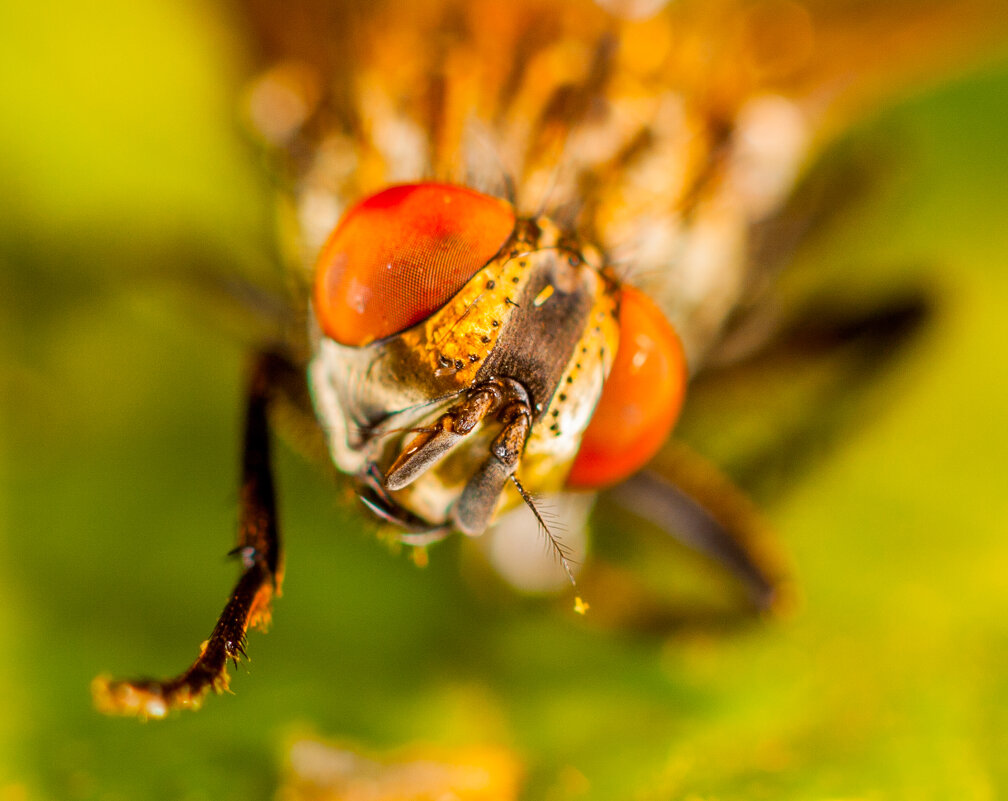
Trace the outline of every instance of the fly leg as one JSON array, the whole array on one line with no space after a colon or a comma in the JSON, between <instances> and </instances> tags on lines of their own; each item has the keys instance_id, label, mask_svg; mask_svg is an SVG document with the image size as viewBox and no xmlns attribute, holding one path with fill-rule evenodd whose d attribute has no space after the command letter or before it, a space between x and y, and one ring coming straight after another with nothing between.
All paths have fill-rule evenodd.
<instances>
[{"instance_id":1,"label":"fly leg","mask_svg":"<svg viewBox=\"0 0 1008 801\"><path fill-rule=\"evenodd\" d=\"M358 496L362 503L381 520L404 530L398 536L398 540L406 545L425 546L446 538L450 531L446 525L432 525L418 516L401 507L390 495L384 485L384 478L376 464L371 463L359 479L360 485Z\"/></svg>"},{"instance_id":2,"label":"fly leg","mask_svg":"<svg viewBox=\"0 0 1008 801\"><path fill-rule=\"evenodd\" d=\"M685 449L679 449L679 455L687 457L673 479L647 470L641 471L607 493L608 498L636 516L648 521L684 545L707 556L730 572L742 585L754 610L786 609L790 602L786 560L751 502L712 467Z\"/></svg>"},{"instance_id":3,"label":"fly leg","mask_svg":"<svg viewBox=\"0 0 1008 801\"><path fill-rule=\"evenodd\" d=\"M715 409L721 441L744 443L718 455L717 462L732 478L760 501L773 496L808 473L841 442L864 425L883 399L880 389L921 341L934 314L935 300L921 288L909 286L880 299L859 301L821 300L799 311L756 351L747 353L743 347L733 360L728 349L721 355L730 357L696 376L690 388L692 409L681 422L679 432L686 440L701 441L713 420L704 410ZM764 430L764 436L750 437L749 432Z\"/></svg>"},{"instance_id":4,"label":"fly leg","mask_svg":"<svg viewBox=\"0 0 1008 801\"><path fill-rule=\"evenodd\" d=\"M197 708L210 690L220 693L228 688L227 661L236 662L245 655L246 632L250 626L265 627L269 620L271 599L280 593L282 563L270 452L268 408L278 385L282 385L295 369L277 354L263 353L255 359L249 382L242 459L242 479L237 547L231 552L241 559L242 573L208 640L201 645L199 656L187 671L171 679L112 680L107 677L97 677L92 688L96 706L105 713L161 718L172 708Z\"/></svg>"},{"instance_id":5,"label":"fly leg","mask_svg":"<svg viewBox=\"0 0 1008 801\"><path fill-rule=\"evenodd\" d=\"M629 628L662 633L687 626L704 628L743 624L759 614L788 614L796 604L790 559L752 501L710 462L675 440L645 469L599 495L599 513L605 518L628 516L643 525L621 523L614 529L603 524L595 530L594 553L578 577L584 595L619 599L619 604L597 605L592 618L625 630ZM712 578L720 585L715 596L682 594L681 586L657 577L681 567L681 556L666 547L674 541L703 556L723 570L723 577L715 578L720 571L712 571ZM653 577L651 581L642 580L641 572Z\"/></svg>"}]
</instances>

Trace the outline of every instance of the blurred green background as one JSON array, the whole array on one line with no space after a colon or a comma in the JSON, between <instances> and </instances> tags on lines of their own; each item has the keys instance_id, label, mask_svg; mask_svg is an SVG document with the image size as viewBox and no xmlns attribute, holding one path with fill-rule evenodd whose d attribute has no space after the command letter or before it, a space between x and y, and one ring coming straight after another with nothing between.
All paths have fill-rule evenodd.
<instances>
[{"instance_id":1,"label":"blurred green background","mask_svg":"<svg viewBox=\"0 0 1008 801\"><path fill-rule=\"evenodd\" d=\"M526 797L557 799L992 799L1008 794L1008 470L1008 366L1008 239L1005 222L1008 176L1008 64L1003 59L938 87L924 88L866 121L852 133L847 147L884 145L901 156L884 187L799 254L806 265L837 281L919 280L937 291L938 315L920 344L877 388L872 408L810 472L771 499L767 514L793 556L803 602L793 617L727 631L688 628L666 637L600 630L568 610L472 592L460 570L458 542L437 548L422 572L372 538L357 509L311 467L280 447L278 474L288 578L269 636L251 635L251 662L232 677L236 697L210 699L202 711L150 724L101 717L92 710L87 686L97 672L162 674L182 668L208 633L236 573L223 557L233 539L243 346L151 277L202 264L270 277L273 227L269 188L239 133L233 105L243 71L242 30L224 13L193 2L103 0L86 6L41 0L0 7L0 332L0 801L47 799L271 799L292 733L308 730L377 749L411 742L500 744L513 749L528 769ZM669 572L703 570L684 556Z\"/></svg>"}]
</instances>

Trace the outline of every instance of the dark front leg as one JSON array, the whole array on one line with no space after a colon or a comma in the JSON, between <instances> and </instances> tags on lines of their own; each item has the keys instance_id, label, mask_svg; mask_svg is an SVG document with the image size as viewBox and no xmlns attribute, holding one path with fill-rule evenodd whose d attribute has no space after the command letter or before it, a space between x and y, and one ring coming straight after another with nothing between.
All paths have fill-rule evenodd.
<instances>
[{"instance_id":1,"label":"dark front leg","mask_svg":"<svg viewBox=\"0 0 1008 801\"><path fill-rule=\"evenodd\" d=\"M228 688L227 661L237 662L245 653L246 632L250 626L266 627L270 616L270 601L281 592L282 564L270 451L268 408L277 388L283 385L294 370L282 357L265 352L255 359L248 384L246 420L242 458L241 504L237 547L231 552L240 558L243 570L219 619L192 666L179 676L165 680L146 679L122 680L98 677L92 687L95 704L104 713L160 718L173 708L197 708L209 691L222 692Z\"/></svg>"}]
</instances>

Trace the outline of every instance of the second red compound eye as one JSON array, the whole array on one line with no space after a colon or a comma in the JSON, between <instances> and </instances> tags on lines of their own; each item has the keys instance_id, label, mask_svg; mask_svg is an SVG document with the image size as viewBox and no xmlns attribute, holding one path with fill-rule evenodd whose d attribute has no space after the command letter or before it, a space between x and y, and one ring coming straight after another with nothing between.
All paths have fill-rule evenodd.
<instances>
[{"instance_id":1,"label":"second red compound eye","mask_svg":"<svg viewBox=\"0 0 1008 801\"><path fill-rule=\"evenodd\" d=\"M657 306L643 292L625 285L621 291L620 314L620 341L610 373L603 386L601 397L583 438L567 481L568 487L584 489L605 487L622 481L643 467L657 452L670 434L682 406L687 378L685 356L678 335Z\"/></svg>"},{"instance_id":2,"label":"second red compound eye","mask_svg":"<svg viewBox=\"0 0 1008 801\"><path fill-rule=\"evenodd\" d=\"M314 294L315 314L325 334L343 345L358 346L404 331L437 311L498 253L515 228L514 209L504 201L455 185L432 183L393 186L356 204L345 215L321 250L316 272Z\"/></svg>"}]
</instances>

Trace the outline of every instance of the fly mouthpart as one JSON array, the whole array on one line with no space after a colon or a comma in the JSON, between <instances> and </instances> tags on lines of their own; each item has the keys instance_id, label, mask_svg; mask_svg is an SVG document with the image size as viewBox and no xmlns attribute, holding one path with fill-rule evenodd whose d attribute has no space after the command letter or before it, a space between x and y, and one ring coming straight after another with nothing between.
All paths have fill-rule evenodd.
<instances>
[{"instance_id":1,"label":"fly mouthpart","mask_svg":"<svg viewBox=\"0 0 1008 801\"><path fill-rule=\"evenodd\" d=\"M505 485L516 470L531 428L532 414L528 392L519 382L509 378L495 378L469 389L463 401L450 408L431 425L423 427L401 452L385 475L384 486L389 492L403 489L437 464L456 446L488 418L496 417L504 426L491 444L487 457L471 476L451 512L452 523L465 534L480 534L489 526Z\"/></svg>"}]
</instances>

